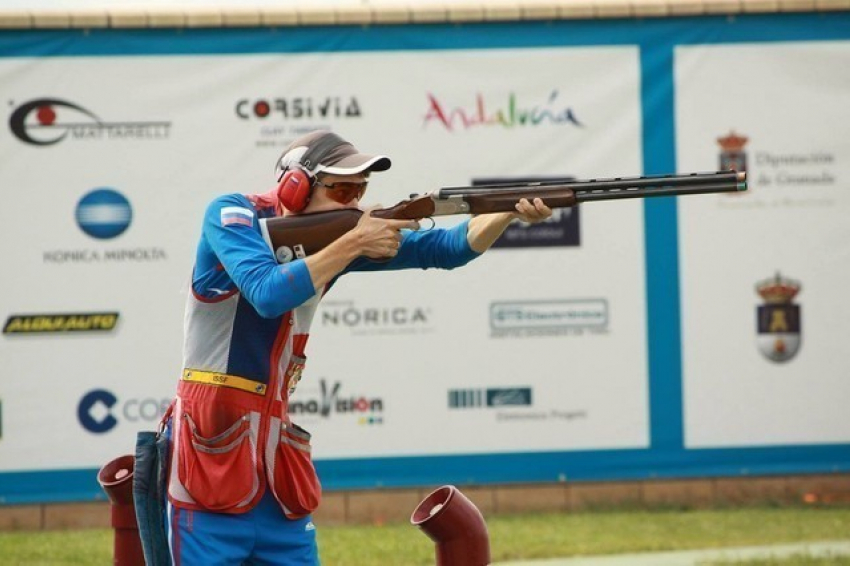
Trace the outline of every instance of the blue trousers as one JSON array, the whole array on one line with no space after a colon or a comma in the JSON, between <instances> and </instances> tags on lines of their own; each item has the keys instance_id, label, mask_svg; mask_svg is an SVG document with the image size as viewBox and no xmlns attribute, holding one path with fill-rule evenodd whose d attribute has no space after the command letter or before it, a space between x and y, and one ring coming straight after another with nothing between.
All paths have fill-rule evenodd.
<instances>
[{"instance_id":1,"label":"blue trousers","mask_svg":"<svg viewBox=\"0 0 850 566\"><path fill-rule=\"evenodd\" d=\"M169 504L167 508L167 529L173 566L255 566L266 565L319 566L319 561L315 528L310 517L294 520L287 519L271 493L267 490L255 509L243 514L228 514L185 510L176 508Z\"/></svg>"}]
</instances>

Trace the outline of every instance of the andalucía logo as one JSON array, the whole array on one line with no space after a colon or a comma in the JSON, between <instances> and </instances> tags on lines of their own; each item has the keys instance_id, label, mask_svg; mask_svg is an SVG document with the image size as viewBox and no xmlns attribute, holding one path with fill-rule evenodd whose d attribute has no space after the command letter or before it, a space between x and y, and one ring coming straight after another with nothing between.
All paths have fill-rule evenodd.
<instances>
[{"instance_id":1,"label":"andaluc\u00eda logo","mask_svg":"<svg viewBox=\"0 0 850 566\"><path fill-rule=\"evenodd\" d=\"M53 98L42 98L29 101L17 107L10 116L9 125L13 134L24 143L40 146L54 145L66 139L87 141L94 140L160 140L169 138L171 122L161 121L106 122L89 110L77 104L64 100Z\"/></svg>"},{"instance_id":2,"label":"andaluc\u00eda logo","mask_svg":"<svg viewBox=\"0 0 850 566\"><path fill-rule=\"evenodd\" d=\"M800 306L791 302L801 289L799 282L783 278L778 272L775 277L759 282L756 286L757 293L764 299L765 304L757 307L757 340L760 351L769 359L775 362L785 362L793 358L799 350L801 343L801 317Z\"/></svg>"},{"instance_id":3,"label":"andaluc\u00eda logo","mask_svg":"<svg viewBox=\"0 0 850 566\"><path fill-rule=\"evenodd\" d=\"M3 334L34 334L80 332L105 332L112 331L116 326L119 316L119 312L101 312L95 313L33 314L18 314L9 316L3 329Z\"/></svg>"},{"instance_id":4,"label":"andaluc\u00eda logo","mask_svg":"<svg viewBox=\"0 0 850 566\"><path fill-rule=\"evenodd\" d=\"M522 127L532 127L546 125L584 127L573 108L563 104L558 98L559 94L557 90L553 90L546 101L528 101L524 99L520 101L515 93L511 92L502 104L488 105L482 93L476 93L474 101L469 107L455 106L440 100L432 94L428 93L428 106L424 118L424 126L428 126L431 122L437 122L450 132L457 128L468 129L481 126L499 126L507 128Z\"/></svg>"},{"instance_id":5,"label":"andaluc\u00eda logo","mask_svg":"<svg viewBox=\"0 0 850 566\"><path fill-rule=\"evenodd\" d=\"M132 217L132 211L129 201L121 194L113 189L105 188L100 188L87 193L79 202L76 209L75 218L81 230L90 236L99 239L108 239L116 237L122 233L129 227Z\"/></svg>"},{"instance_id":6,"label":"andaluc\u00eda logo","mask_svg":"<svg viewBox=\"0 0 850 566\"><path fill-rule=\"evenodd\" d=\"M719 170L724 171L732 170L744 173L747 169L747 161L744 147L749 140L746 136L737 135L733 130L726 136L717 138L717 142L721 148Z\"/></svg>"}]
</instances>

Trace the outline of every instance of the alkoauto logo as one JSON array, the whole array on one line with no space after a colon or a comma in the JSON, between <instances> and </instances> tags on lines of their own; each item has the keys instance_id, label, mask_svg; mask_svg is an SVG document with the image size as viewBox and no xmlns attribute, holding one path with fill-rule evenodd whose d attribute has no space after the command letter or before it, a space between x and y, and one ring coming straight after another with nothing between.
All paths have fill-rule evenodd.
<instances>
[{"instance_id":1,"label":"alkoauto logo","mask_svg":"<svg viewBox=\"0 0 850 566\"><path fill-rule=\"evenodd\" d=\"M78 404L77 413L78 419L82 427L90 432L97 434L105 433L113 429L119 422L118 417L130 422L142 422L153 423L159 421L170 403L170 399L140 398L133 398L123 402L110 391L103 389L95 389L85 394Z\"/></svg>"},{"instance_id":2,"label":"alkoauto logo","mask_svg":"<svg viewBox=\"0 0 850 566\"><path fill-rule=\"evenodd\" d=\"M9 316L3 329L3 334L34 334L84 332L109 332L115 328L119 318L119 312L101 312L99 313L74 313L29 315L23 314Z\"/></svg>"},{"instance_id":3,"label":"alkoauto logo","mask_svg":"<svg viewBox=\"0 0 850 566\"><path fill-rule=\"evenodd\" d=\"M122 234L130 225L132 218L132 209L128 200L121 193L109 188L100 188L87 193L79 202L76 207L75 218L81 230L90 236L99 239L110 239Z\"/></svg>"},{"instance_id":4,"label":"alkoauto logo","mask_svg":"<svg viewBox=\"0 0 850 566\"><path fill-rule=\"evenodd\" d=\"M161 121L127 122L107 122L88 109L69 101L53 98L42 98L29 101L17 107L10 116L9 125L14 136L25 143L40 146L54 145L68 138L75 140L152 140L165 139L169 137L171 122Z\"/></svg>"}]
</instances>

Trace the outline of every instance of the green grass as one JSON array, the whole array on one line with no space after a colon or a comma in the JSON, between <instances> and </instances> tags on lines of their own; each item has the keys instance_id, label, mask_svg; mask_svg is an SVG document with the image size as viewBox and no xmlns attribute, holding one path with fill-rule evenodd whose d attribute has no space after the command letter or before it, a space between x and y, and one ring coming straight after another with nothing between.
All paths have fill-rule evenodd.
<instances>
[{"instance_id":1,"label":"green grass","mask_svg":"<svg viewBox=\"0 0 850 566\"><path fill-rule=\"evenodd\" d=\"M790 556L779 558L773 558L755 559L744 561L714 561L702 563L699 566L847 566L850 562L850 556L841 555L814 556L806 554L795 554Z\"/></svg>"},{"instance_id":2,"label":"green grass","mask_svg":"<svg viewBox=\"0 0 850 566\"><path fill-rule=\"evenodd\" d=\"M850 508L758 508L754 509L696 511L628 511L488 517L492 559L498 561L566 556L744 546L826 540L850 540ZM389 524L384 526L319 527L320 550L324 566L434 565L434 544L422 533L408 524ZM112 563L112 532L107 530L0 533L0 562L5 566L33 566L108 565ZM815 566L830 566L849 563L846 557L816 558L802 556L794 558L801 561L755 561L723 564L744 564L757 566L801 564Z\"/></svg>"}]
</instances>

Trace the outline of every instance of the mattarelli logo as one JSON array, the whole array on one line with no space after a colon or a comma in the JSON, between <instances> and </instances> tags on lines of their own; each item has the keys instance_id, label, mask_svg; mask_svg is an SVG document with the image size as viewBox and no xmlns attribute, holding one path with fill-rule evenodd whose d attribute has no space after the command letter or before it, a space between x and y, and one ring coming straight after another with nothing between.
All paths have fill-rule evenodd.
<instances>
[{"instance_id":1,"label":"mattarelli logo","mask_svg":"<svg viewBox=\"0 0 850 566\"><path fill-rule=\"evenodd\" d=\"M541 335L580 335L586 332L601 334L607 333L609 318L608 300L600 298L576 299L521 301L503 301L490 303L490 319L491 337L517 337Z\"/></svg>"},{"instance_id":2,"label":"mattarelli logo","mask_svg":"<svg viewBox=\"0 0 850 566\"><path fill-rule=\"evenodd\" d=\"M170 133L171 121L121 121L107 122L91 111L77 104L57 98L40 98L23 103L12 112L9 121L10 129L15 137L25 143L38 146L54 145L67 139L77 141L94 141L159 140L167 139Z\"/></svg>"},{"instance_id":3,"label":"mattarelli logo","mask_svg":"<svg viewBox=\"0 0 850 566\"><path fill-rule=\"evenodd\" d=\"M39 334L62 333L99 332L110 332L116 327L119 317L119 312L100 312L98 313L31 314L18 314L9 316L3 329L3 334Z\"/></svg>"},{"instance_id":4,"label":"mattarelli logo","mask_svg":"<svg viewBox=\"0 0 850 566\"><path fill-rule=\"evenodd\" d=\"M494 103L479 92L475 94L473 102L465 106L452 101L442 100L431 93L427 94L428 106L424 115L423 128L435 122L451 132L457 129L467 130L475 127L496 126L507 128L549 126L569 126L582 128L586 125L579 120L576 110L559 100L559 90L552 90L545 101L521 98L514 92L509 93L506 99Z\"/></svg>"}]
</instances>

